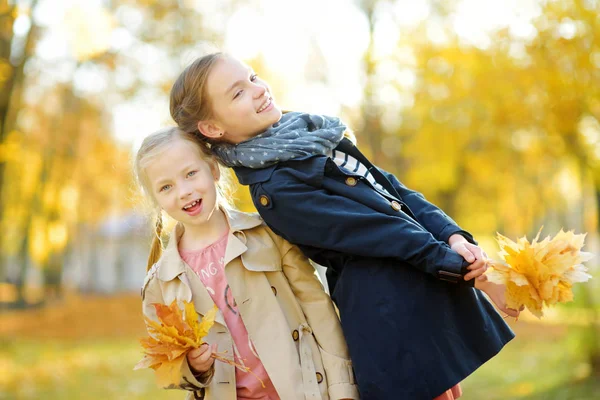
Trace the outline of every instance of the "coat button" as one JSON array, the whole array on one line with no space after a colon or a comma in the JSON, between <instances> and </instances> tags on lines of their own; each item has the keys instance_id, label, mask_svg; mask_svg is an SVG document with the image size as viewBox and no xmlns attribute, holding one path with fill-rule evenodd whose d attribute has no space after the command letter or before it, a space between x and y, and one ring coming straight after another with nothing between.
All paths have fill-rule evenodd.
<instances>
[{"instance_id":1,"label":"coat button","mask_svg":"<svg viewBox=\"0 0 600 400\"><path fill-rule=\"evenodd\" d=\"M317 382L320 383L323 381L323 375L319 372L316 373Z\"/></svg>"},{"instance_id":2,"label":"coat button","mask_svg":"<svg viewBox=\"0 0 600 400\"><path fill-rule=\"evenodd\" d=\"M271 288L275 296L277 295L277 289L273 286L271 286Z\"/></svg>"},{"instance_id":3,"label":"coat button","mask_svg":"<svg viewBox=\"0 0 600 400\"><path fill-rule=\"evenodd\" d=\"M400 203L394 200L394 201L391 202L391 207L396 211L400 211L401 209L402 208Z\"/></svg>"},{"instance_id":4,"label":"coat button","mask_svg":"<svg viewBox=\"0 0 600 400\"><path fill-rule=\"evenodd\" d=\"M345 181L346 185L351 186L356 186L357 182L357 179L353 177L347 177Z\"/></svg>"},{"instance_id":5,"label":"coat button","mask_svg":"<svg viewBox=\"0 0 600 400\"><path fill-rule=\"evenodd\" d=\"M261 205L266 207L267 206L271 203L270 202L269 198L265 195L261 195L259 199L259 201Z\"/></svg>"},{"instance_id":6,"label":"coat button","mask_svg":"<svg viewBox=\"0 0 600 400\"><path fill-rule=\"evenodd\" d=\"M298 330L294 330L292 333L292 337L294 341L298 341L299 337L299 333Z\"/></svg>"}]
</instances>

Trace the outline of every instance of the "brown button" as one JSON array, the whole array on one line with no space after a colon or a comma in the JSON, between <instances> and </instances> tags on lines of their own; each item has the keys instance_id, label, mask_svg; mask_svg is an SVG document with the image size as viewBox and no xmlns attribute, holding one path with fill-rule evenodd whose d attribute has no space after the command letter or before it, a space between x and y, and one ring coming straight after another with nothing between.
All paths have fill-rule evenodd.
<instances>
[{"instance_id":1,"label":"brown button","mask_svg":"<svg viewBox=\"0 0 600 400\"><path fill-rule=\"evenodd\" d=\"M292 337L294 341L298 341L299 337L299 333L298 330L294 330L292 333Z\"/></svg>"},{"instance_id":2,"label":"brown button","mask_svg":"<svg viewBox=\"0 0 600 400\"><path fill-rule=\"evenodd\" d=\"M357 179L353 177L347 177L345 181L346 185L351 186L355 186L357 183Z\"/></svg>"},{"instance_id":3,"label":"brown button","mask_svg":"<svg viewBox=\"0 0 600 400\"><path fill-rule=\"evenodd\" d=\"M400 211L401 209L401 205L400 203L396 201L392 201L391 203L391 207L396 211Z\"/></svg>"},{"instance_id":4,"label":"brown button","mask_svg":"<svg viewBox=\"0 0 600 400\"><path fill-rule=\"evenodd\" d=\"M320 383L323 381L323 375L319 372L316 373L317 382Z\"/></svg>"},{"instance_id":5,"label":"brown button","mask_svg":"<svg viewBox=\"0 0 600 400\"><path fill-rule=\"evenodd\" d=\"M266 207L267 206L271 203L270 202L269 198L265 195L261 195L259 199L261 205Z\"/></svg>"},{"instance_id":6,"label":"brown button","mask_svg":"<svg viewBox=\"0 0 600 400\"><path fill-rule=\"evenodd\" d=\"M272 292L273 290L274 295L277 295L277 289L273 286L271 286Z\"/></svg>"}]
</instances>

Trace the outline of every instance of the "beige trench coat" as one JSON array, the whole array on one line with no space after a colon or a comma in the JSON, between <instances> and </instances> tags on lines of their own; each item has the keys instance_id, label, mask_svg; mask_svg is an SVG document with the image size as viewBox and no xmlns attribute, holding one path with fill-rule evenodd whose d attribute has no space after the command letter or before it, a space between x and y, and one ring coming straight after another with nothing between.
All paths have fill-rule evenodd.
<instances>
[{"instance_id":1,"label":"beige trench coat","mask_svg":"<svg viewBox=\"0 0 600 400\"><path fill-rule=\"evenodd\" d=\"M338 318L331 300L314 274L314 269L300 250L272 232L263 222L258 215L229 211L227 215L230 229L225 255L225 271L227 279L251 339L281 399L286 400L359 398L347 349ZM176 244L183 233L183 226L177 225L160 261L149 271L142 289L144 315L157 320L152 303L170 304L175 298L179 301L193 301L199 314L208 311L214 304L199 277L180 257ZM213 369L200 380L195 379L186 361L182 366L182 381L176 388L188 390L188 399L224 400L236 399L235 369L231 366L216 360ZM217 343L219 351L227 350L231 355L232 339L220 311L214 325L205 339L210 344Z\"/></svg>"}]
</instances>

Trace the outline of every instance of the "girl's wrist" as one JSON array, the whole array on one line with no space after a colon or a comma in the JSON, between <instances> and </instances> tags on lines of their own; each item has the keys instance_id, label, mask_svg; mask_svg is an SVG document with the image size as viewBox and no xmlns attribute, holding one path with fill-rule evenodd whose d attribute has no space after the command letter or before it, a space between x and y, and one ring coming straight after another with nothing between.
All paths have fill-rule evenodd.
<instances>
[{"instance_id":1,"label":"girl's wrist","mask_svg":"<svg viewBox=\"0 0 600 400\"><path fill-rule=\"evenodd\" d=\"M479 290L484 292L488 289L489 285L487 280L481 280L477 278L474 278L475 282L474 283L474 287Z\"/></svg>"},{"instance_id":2,"label":"girl's wrist","mask_svg":"<svg viewBox=\"0 0 600 400\"><path fill-rule=\"evenodd\" d=\"M463 236L457 233L455 233L449 237L448 242L449 246L451 247L456 244L459 243L465 242L468 243L467 239Z\"/></svg>"},{"instance_id":3,"label":"girl's wrist","mask_svg":"<svg viewBox=\"0 0 600 400\"><path fill-rule=\"evenodd\" d=\"M212 366L207 369L208 370L203 371L197 370L190 364L188 362L190 370L194 376L195 377L198 379L203 378L210 370Z\"/></svg>"}]
</instances>

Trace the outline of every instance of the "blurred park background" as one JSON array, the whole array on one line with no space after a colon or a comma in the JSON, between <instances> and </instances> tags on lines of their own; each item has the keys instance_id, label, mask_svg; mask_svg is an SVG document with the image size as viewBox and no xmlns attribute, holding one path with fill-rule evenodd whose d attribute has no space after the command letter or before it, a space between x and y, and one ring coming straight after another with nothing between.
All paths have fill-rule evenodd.
<instances>
[{"instance_id":1,"label":"blurred park background","mask_svg":"<svg viewBox=\"0 0 600 400\"><path fill-rule=\"evenodd\" d=\"M139 297L151 235L147 210L141 205L131 178L131 155L145 135L172 122L168 114L168 91L177 74L196 57L219 48L247 61L272 87L279 104L288 109L340 115L356 131L361 148L379 165L396 173L408 186L418 189L473 233L490 256L496 258L495 232L514 238L526 235L531 239L543 225L543 237L562 228L588 233L585 250L598 254L600 185L600 0L589 0L234 0L0 0L0 399L183 399L183 393L157 390L151 371L131 371L142 355L138 339L145 336ZM464 382L465 400L494 399L600 399L600 331L599 258L589 262L594 279L575 288L575 302L548 311L540 321L525 312L518 322L510 321L518 336L503 352ZM253 210L244 187L236 192L240 209Z\"/></svg>"}]
</instances>

